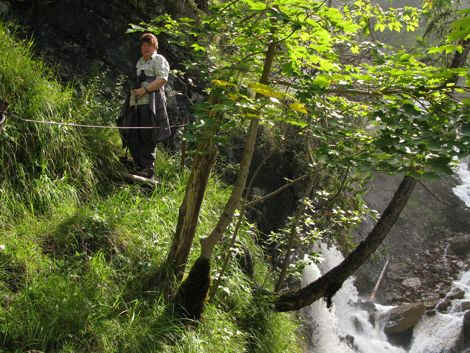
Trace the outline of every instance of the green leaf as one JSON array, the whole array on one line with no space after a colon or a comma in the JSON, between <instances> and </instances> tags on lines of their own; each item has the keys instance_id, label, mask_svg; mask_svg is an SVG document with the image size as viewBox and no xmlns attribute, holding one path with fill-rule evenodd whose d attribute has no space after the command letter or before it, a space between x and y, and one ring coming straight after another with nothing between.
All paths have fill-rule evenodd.
<instances>
[{"instance_id":1,"label":"green leaf","mask_svg":"<svg viewBox=\"0 0 470 353\"><path fill-rule=\"evenodd\" d=\"M216 80L212 80L211 83L216 86L222 87L235 86L234 84L227 81L221 80L220 80L214 79Z\"/></svg>"},{"instance_id":2,"label":"green leaf","mask_svg":"<svg viewBox=\"0 0 470 353\"><path fill-rule=\"evenodd\" d=\"M266 5L265 3L261 1L251 0L244 0L244 1L250 8L250 9L259 11L264 10L266 9Z\"/></svg>"},{"instance_id":3,"label":"green leaf","mask_svg":"<svg viewBox=\"0 0 470 353\"><path fill-rule=\"evenodd\" d=\"M289 107L292 110L302 113L307 114L308 112L304 104L297 102L290 104Z\"/></svg>"},{"instance_id":4,"label":"green leaf","mask_svg":"<svg viewBox=\"0 0 470 353\"><path fill-rule=\"evenodd\" d=\"M191 46L194 50L196 52L200 52L198 51L205 52L206 52L206 48L202 46L197 43L193 43Z\"/></svg>"},{"instance_id":5,"label":"green leaf","mask_svg":"<svg viewBox=\"0 0 470 353\"><path fill-rule=\"evenodd\" d=\"M284 93L277 91L273 88L267 85L266 85L259 83L250 83L249 86L252 89L257 93L267 97L272 97L280 99L284 98L286 96Z\"/></svg>"}]
</instances>

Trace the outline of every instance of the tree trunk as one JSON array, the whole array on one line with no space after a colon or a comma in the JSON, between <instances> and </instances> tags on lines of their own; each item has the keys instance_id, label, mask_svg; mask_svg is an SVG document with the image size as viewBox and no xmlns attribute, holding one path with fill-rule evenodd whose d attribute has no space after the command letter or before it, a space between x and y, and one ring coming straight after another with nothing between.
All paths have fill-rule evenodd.
<instances>
[{"instance_id":1,"label":"tree trunk","mask_svg":"<svg viewBox=\"0 0 470 353\"><path fill-rule=\"evenodd\" d=\"M244 150L240 166L240 170L230 198L228 200L216 226L208 237L201 239L201 256L210 259L215 246L221 239L226 229L231 222L235 211L238 207L245 187L252 159L254 153L259 123L259 119L252 119L250 123L248 134L245 141ZM267 51L263 68L263 73L260 82L264 84L268 83L268 79L274 58L276 45L273 41L269 46Z\"/></svg>"},{"instance_id":2,"label":"tree trunk","mask_svg":"<svg viewBox=\"0 0 470 353\"><path fill-rule=\"evenodd\" d=\"M452 61L449 66L451 68L460 68L465 66L467 58L469 54L470 50L470 39L468 39L463 41L459 44L461 44L463 48L462 52L456 52L454 56Z\"/></svg>"},{"instance_id":3,"label":"tree trunk","mask_svg":"<svg viewBox=\"0 0 470 353\"><path fill-rule=\"evenodd\" d=\"M216 158L217 152L212 139L211 139L198 150L199 151L194 160L192 166L191 174L187 183L184 201L180 207L177 227L168 256L166 260L167 280L171 280L176 279L179 283L185 270L187 260L194 238L200 210L211 170Z\"/></svg>"},{"instance_id":4,"label":"tree trunk","mask_svg":"<svg viewBox=\"0 0 470 353\"><path fill-rule=\"evenodd\" d=\"M177 300L176 302L185 318L192 318L201 316L204 306L204 302L208 291L208 287L205 280L200 282L200 288L193 287L198 283L198 278L210 278L210 261L215 245L221 240L226 229L232 220L235 211L238 207L245 187L255 147L259 123L258 119L253 119L250 123L248 134L245 140L245 144L239 173L230 197L226 204L217 224L211 233L207 238L201 239L201 255L193 266L187 278L180 287L176 296ZM262 75L260 82L266 84L271 70L275 54L276 44L273 40L269 45L265 58ZM192 292L197 293L196 295L187 290L188 287L192 288Z\"/></svg>"},{"instance_id":5,"label":"tree trunk","mask_svg":"<svg viewBox=\"0 0 470 353\"><path fill-rule=\"evenodd\" d=\"M310 304L323 297L326 299L328 307L331 305L331 299L340 288L345 280L354 273L364 262L368 260L381 244L395 223L410 197L417 182L417 180L409 176L405 176L389 204L381 216L379 220L367 237L344 261L321 277L307 286L299 290L292 293L287 293L276 298L274 303L276 311L283 312L297 310Z\"/></svg>"}]
</instances>

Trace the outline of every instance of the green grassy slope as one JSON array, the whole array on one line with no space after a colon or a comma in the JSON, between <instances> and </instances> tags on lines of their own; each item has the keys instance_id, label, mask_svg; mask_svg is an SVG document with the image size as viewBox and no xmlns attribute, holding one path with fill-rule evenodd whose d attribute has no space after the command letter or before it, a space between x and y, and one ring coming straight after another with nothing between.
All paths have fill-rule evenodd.
<instances>
[{"instance_id":1,"label":"green grassy slope","mask_svg":"<svg viewBox=\"0 0 470 353\"><path fill-rule=\"evenodd\" d=\"M185 327L176 322L158 291L158 283L154 283L154 274L163 261L174 229L188 171L179 169L178 157L159 151L157 175L161 182L153 192L134 185L112 182L118 166L116 155L119 147L117 132L105 130L87 130L30 124L9 118L7 129L0 136L0 352L25 352L34 348L45 352L238 352L301 352L296 331L297 323L288 315L272 313L265 305L263 298L253 295L252 285L234 261L229 270L229 276L213 304L208 304L202 323L195 327ZM10 101L10 110L21 116L38 119L108 123L118 107L94 99L96 87L83 87L78 95L73 87L65 87L56 81L51 70L32 57L30 43L16 40L6 25L0 23L0 98ZM198 234L205 234L212 227L230 190L212 177L202 212ZM239 245L249 248L255 256L255 276L260 281L269 281L269 269L263 262L261 252L254 244L251 233L246 230Z\"/></svg>"}]
</instances>

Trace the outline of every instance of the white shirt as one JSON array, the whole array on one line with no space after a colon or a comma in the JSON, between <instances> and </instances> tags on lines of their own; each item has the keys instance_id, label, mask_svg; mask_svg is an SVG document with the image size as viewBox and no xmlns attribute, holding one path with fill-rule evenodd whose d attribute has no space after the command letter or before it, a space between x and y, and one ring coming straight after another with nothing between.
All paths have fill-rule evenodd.
<instances>
[{"instance_id":1,"label":"white shirt","mask_svg":"<svg viewBox=\"0 0 470 353\"><path fill-rule=\"evenodd\" d=\"M167 82L168 78L170 68L169 64L165 57L161 55L154 52L150 58L146 60L142 57L138 60L136 64L136 70L138 77L143 69L145 74L145 75L151 77L155 76L157 80L158 78L163 79ZM145 104L149 104L149 97L147 93L141 97L137 99L137 105ZM149 83L143 83L140 87L146 87Z\"/></svg>"},{"instance_id":2,"label":"white shirt","mask_svg":"<svg viewBox=\"0 0 470 353\"><path fill-rule=\"evenodd\" d=\"M167 81L169 73L170 68L167 60L161 55L154 52L151 57L147 61L142 57L138 60L136 65L137 77L143 69L146 76L153 76L163 79Z\"/></svg>"}]
</instances>

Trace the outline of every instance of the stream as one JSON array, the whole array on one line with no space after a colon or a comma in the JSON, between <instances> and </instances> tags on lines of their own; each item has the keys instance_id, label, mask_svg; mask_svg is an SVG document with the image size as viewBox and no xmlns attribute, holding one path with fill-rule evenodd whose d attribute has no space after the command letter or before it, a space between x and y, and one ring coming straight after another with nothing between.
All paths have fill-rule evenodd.
<instances>
[{"instance_id":1,"label":"stream","mask_svg":"<svg viewBox=\"0 0 470 353\"><path fill-rule=\"evenodd\" d=\"M333 308L327 309L323 299L317 301L309 307L303 309L303 313L309 322L310 330L313 334L309 338L310 345L308 353L470 353L469 337L463 337L462 330L465 312L470 309L470 270L461 274L458 280L454 281L448 296L456 289L463 290L465 294L463 299L453 299L448 310L443 313L436 311L431 315L424 314L414 329L410 345L406 348L392 345L383 330L387 319L387 313L392 307L383 306L376 303L368 303L359 297L358 292L354 285L354 278L349 278L333 298ZM304 286L310 283L343 260L342 254L333 247L328 248L322 244L318 250L323 260L318 264L310 264L304 269L302 284ZM467 161L460 165L456 173L463 183L454 188L454 193L470 207L470 172ZM469 347L464 348L464 343Z\"/></svg>"}]
</instances>

